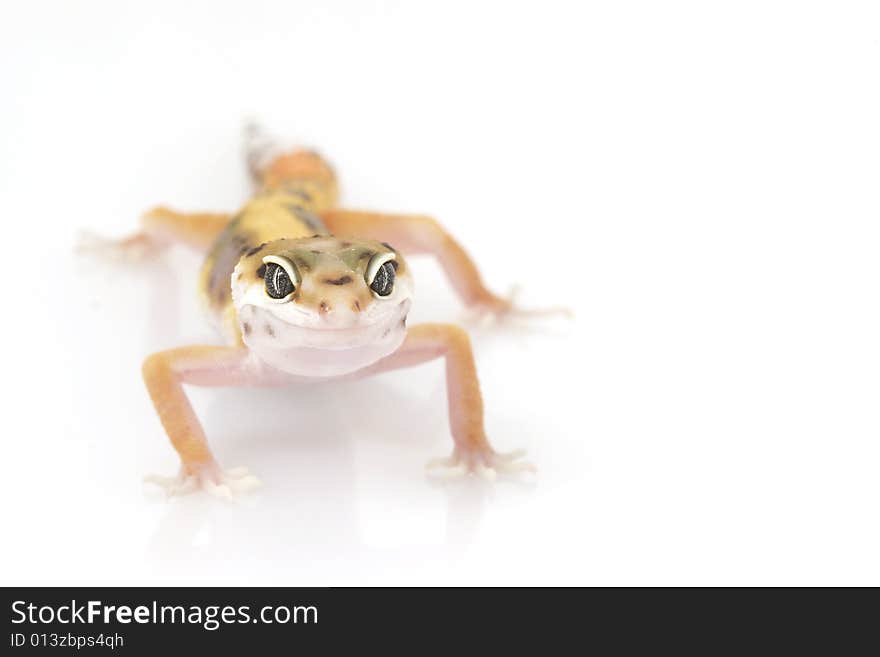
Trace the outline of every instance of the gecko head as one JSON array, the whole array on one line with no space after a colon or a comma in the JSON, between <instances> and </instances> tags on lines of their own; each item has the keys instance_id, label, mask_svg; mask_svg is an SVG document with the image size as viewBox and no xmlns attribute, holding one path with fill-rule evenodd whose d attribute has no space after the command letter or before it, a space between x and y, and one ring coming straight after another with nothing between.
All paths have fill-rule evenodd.
<instances>
[{"instance_id":1,"label":"gecko head","mask_svg":"<svg viewBox=\"0 0 880 657\"><path fill-rule=\"evenodd\" d=\"M242 256L232 275L232 295L244 343L262 360L281 371L304 376L337 376L351 373L375 362L395 351L406 336L406 317L410 307L413 288L409 270L402 256L388 244L366 240L341 239L329 236L315 236L310 238L282 239L266 243Z\"/></svg>"}]
</instances>

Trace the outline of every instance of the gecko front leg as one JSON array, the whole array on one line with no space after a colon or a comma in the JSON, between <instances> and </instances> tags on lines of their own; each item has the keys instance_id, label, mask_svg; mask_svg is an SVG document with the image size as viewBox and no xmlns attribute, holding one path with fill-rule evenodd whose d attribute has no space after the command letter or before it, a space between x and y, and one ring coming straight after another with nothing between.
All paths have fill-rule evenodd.
<instances>
[{"instance_id":1,"label":"gecko front leg","mask_svg":"<svg viewBox=\"0 0 880 657\"><path fill-rule=\"evenodd\" d=\"M449 421L454 445L452 456L428 462L428 470L438 470L447 475L474 473L491 480L495 478L496 473L535 472L535 466L520 459L525 453L522 449L507 453L496 452L485 434L483 416L483 402L469 337L463 328L450 324L422 324L411 328L404 343L398 351L363 371L361 376L413 366L441 357L445 358Z\"/></svg>"},{"instance_id":2,"label":"gecko front leg","mask_svg":"<svg viewBox=\"0 0 880 657\"><path fill-rule=\"evenodd\" d=\"M259 485L259 481L243 468L222 471L211 452L201 425L182 387L184 383L208 386L224 386L245 384L253 380L254 376L247 366L248 350L243 348L206 346L191 346L155 353L146 359L143 366L143 374L149 393L161 422L181 460L181 470L177 477L148 477L146 481L164 486L170 494L183 494L202 489L220 497L231 498L233 493L246 491Z\"/></svg>"}]
</instances>

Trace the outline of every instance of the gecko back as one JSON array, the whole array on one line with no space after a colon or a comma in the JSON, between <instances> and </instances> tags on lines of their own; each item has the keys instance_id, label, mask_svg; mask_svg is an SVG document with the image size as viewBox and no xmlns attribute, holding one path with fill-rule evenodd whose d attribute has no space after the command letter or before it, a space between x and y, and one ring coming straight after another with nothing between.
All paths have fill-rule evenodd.
<instances>
[{"instance_id":1,"label":"gecko back","mask_svg":"<svg viewBox=\"0 0 880 657\"><path fill-rule=\"evenodd\" d=\"M231 300L231 276L240 259L266 243L281 239L295 239L330 234L318 213L336 206L338 194L337 180L332 167L315 151L296 149L273 156L263 166L253 152L248 152L248 163L257 189L254 195L241 209L219 235L205 258L199 282L199 289L212 315L219 319L223 329L233 343L241 341Z\"/></svg>"}]
</instances>

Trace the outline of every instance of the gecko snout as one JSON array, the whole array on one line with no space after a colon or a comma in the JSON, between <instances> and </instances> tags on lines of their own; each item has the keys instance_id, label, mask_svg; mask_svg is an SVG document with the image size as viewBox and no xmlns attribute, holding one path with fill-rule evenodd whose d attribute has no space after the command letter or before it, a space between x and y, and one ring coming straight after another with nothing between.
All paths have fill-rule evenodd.
<instances>
[{"instance_id":1,"label":"gecko snout","mask_svg":"<svg viewBox=\"0 0 880 657\"><path fill-rule=\"evenodd\" d=\"M332 296L322 297L316 305L317 313L324 322L341 325L354 324L364 320L363 311L367 309L370 302L355 294L337 294Z\"/></svg>"}]
</instances>

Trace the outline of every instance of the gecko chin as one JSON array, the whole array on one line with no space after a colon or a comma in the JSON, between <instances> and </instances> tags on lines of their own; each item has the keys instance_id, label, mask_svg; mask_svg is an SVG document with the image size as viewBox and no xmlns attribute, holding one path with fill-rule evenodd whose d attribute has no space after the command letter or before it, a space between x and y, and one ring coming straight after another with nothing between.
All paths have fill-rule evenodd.
<instances>
[{"instance_id":1,"label":"gecko chin","mask_svg":"<svg viewBox=\"0 0 880 657\"><path fill-rule=\"evenodd\" d=\"M274 368L292 375L308 377L334 377L350 374L373 364L397 350L406 338L406 318L411 302L407 299L387 310L363 320L343 323L325 321L318 317L295 317L286 312L276 312L267 306L245 305L239 310L243 341L260 360Z\"/></svg>"}]
</instances>

